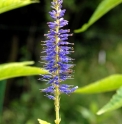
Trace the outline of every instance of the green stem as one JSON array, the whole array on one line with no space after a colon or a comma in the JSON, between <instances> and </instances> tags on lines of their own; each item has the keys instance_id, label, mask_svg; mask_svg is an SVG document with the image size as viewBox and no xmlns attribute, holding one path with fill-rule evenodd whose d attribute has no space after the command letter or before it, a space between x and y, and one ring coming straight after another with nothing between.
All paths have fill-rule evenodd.
<instances>
[{"instance_id":1,"label":"green stem","mask_svg":"<svg viewBox=\"0 0 122 124\"><path fill-rule=\"evenodd\" d=\"M60 87L56 86L55 95L55 106L56 118L55 123L58 124L59 124L61 120L59 116L60 103L60 99L59 97L60 95L59 88Z\"/></svg>"},{"instance_id":2,"label":"green stem","mask_svg":"<svg viewBox=\"0 0 122 124\"><path fill-rule=\"evenodd\" d=\"M59 124L61 120L59 115L60 103L60 95L59 86L58 85L54 85L55 87L55 94L54 92L55 98L55 102L54 103L55 107L56 117L55 124ZM57 44L58 44L59 40L58 35L55 36L56 49L55 47L56 53L57 53L55 57L56 61L55 67L56 65L58 68L59 69L55 72L55 76L56 74L59 78L59 72L60 68L59 68L57 63L59 62L59 57L58 52L59 54L59 48ZM58 12L59 9L58 0L53 0L53 2L57 2L57 6L56 4L55 8ZM58 34L59 31L59 27L58 25L55 30ZM59 20L59 19L57 19L56 22L59 26ZM58 82L60 82L60 79L58 79Z\"/></svg>"}]
</instances>

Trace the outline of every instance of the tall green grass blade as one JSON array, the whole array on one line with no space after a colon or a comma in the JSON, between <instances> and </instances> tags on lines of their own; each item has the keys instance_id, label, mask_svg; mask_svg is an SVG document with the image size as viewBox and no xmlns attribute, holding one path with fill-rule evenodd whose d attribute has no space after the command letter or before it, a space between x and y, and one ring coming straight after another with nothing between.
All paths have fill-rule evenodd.
<instances>
[{"instance_id":1,"label":"tall green grass blade","mask_svg":"<svg viewBox=\"0 0 122 124\"><path fill-rule=\"evenodd\" d=\"M95 93L99 93L103 92L112 91L117 89L121 87L122 85L122 75L118 74L114 75L113 75L103 79L95 82L89 85L79 88L75 91L75 93L90 94Z\"/></svg>"},{"instance_id":2,"label":"tall green grass blade","mask_svg":"<svg viewBox=\"0 0 122 124\"><path fill-rule=\"evenodd\" d=\"M47 74L50 73L46 70L36 67L26 66L31 64L34 62L21 62L23 63L19 62L17 63L4 64L0 65L0 80L2 80L15 77L26 76L34 75L43 74Z\"/></svg>"},{"instance_id":3,"label":"tall green grass blade","mask_svg":"<svg viewBox=\"0 0 122 124\"><path fill-rule=\"evenodd\" d=\"M117 92L107 104L96 113L99 115L100 115L106 112L114 110L119 108L122 107L122 86L121 88L117 90Z\"/></svg>"},{"instance_id":4,"label":"tall green grass blade","mask_svg":"<svg viewBox=\"0 0 122 124\"><path fill-rule=\"evenodd\" d=\"M5 92L6 85L6 81L4 80L2 81L0 81L0 117L2 113L3 104Z\"/></svg>"},{"instance_id":5,"label":"tall green grass blade","mask_svg":"<svg viewBox=\"0 0 122 124\"><path fill-rule=\"evenodd\" d=\"M75 33L78 33L86 31L89 27L104 15L109 11L121 3L122 3L122 0L102 0L102 1L97 8L93 14L88 22L89 23L84 24L80 29L75 30Z\"/></svg>"},{"instance_id":6,"label":"tall green grass blade","mask_svg":"<svg viewBox=\"0 0 122 124\"><path fill-rule=\"evenodd\" d=\"M39 0L0 0L0 14L14 9L25 6L30 4L39 2Z\"/></svg>"}]
</instances>

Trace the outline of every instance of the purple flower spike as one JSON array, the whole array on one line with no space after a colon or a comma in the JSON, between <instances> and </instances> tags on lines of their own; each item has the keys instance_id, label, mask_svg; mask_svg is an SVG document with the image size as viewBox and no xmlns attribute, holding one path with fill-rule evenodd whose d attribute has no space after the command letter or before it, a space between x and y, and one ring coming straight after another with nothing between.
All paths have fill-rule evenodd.
<instances>
[{"instance_id":1,"label":"purple flower spike","mask_svg":"<svg viewBox=\"0 0 122 124\"><path fill-rule=\"evenodd\" d=\"M44 89L41 89L42 92L46 92L46 96L50 99L56 100L55 99L55 93L57 92L57 88L60 93L63 93L68 94L73 92L79 87L77 86L73 87L73 85L61 84L61 82L66 80L67 79L72 79L72 72L73 72L71 68L74 67L74 64L72 64L72 58L68 57L69 54L73 52L73 47L70 47L75 44L71 43L70 43L67 41L69 36L72 36L72 34L69 34L70 30L71 29L61 29L65 26L68 25L68 21L63 18L64 15L66 11L65 9L62 9L62 6L63 0L53 0L53 2L51 2L51 6L53 9L53 10L49 12L49 13L51 17L54 21L52 22L48 22L47 25L48 25L50 29L47 34L45 34L43 35L47 37L47 40L42 42L44 46L44 50L45 51L41 52L47 55L41 57L42 59L45 63L44 68L50 71L50 75L43 75L41 79L44 81L47 81L47 84L50 85L50 86ZM69 45L70 45L70 46L66 46Z\"/></svg>"}]
</instances>

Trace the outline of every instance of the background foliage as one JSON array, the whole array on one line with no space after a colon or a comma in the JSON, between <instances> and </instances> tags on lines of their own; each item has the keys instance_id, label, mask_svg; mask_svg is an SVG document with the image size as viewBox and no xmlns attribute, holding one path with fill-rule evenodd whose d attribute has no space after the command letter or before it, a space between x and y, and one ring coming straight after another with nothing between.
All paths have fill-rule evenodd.
<instances>
[{"instance_id":1,"label":"background foliage","mask_svg":"<svg viewBox=\"0 0 122 124\"><path fill-rule=\"evenodd\" d=\"M110 75L118 73L121 74L122 72L122 65L121 67L122 59L122 44L121 42L122 38L121 34L122 32L121 28L122 16L121 11L122 6L121 4L115 8L105 15L93 25L85 32L78 34L73 33L75 35L68 40L75 43L75 52L72 56L75 60L77 66L74 68L75 72L74 80L68 80L67 83L71 84L75 84L79 86L84 86L91 83ZM0 21L1 40L0 51L1 54L0 59L0 63L3 63L16 61L33 60L37 62L36 65L42 67L42 65L37 61L40 61L40 51L42 51L41 40L45 40L43 34L47 32L48 28L46 22L51 20L47 12L50 10L50 0L42 0L41 3L38 3L4 13L0 15L1 20ZM44 97L44 94L40 93L38 89L45 87L45 83L37 80L39 76L34 77L24 77L11 79L7 80L7 85L4 103L4 108L2 116L2 124L17 124L15 123L24 124L34 124L38 123L36 118L41 118L49 122L53 121L55 115L53 106L53 102ZM111 97L115 92L100 94L90 95L85 95L71 94L70 96L62 95L61 104L61 112L62 124L103 124L116 124L114 123L121 124L121 116L122 112L121 109L99 116L96 115L96 112L105 104L106 104ZM67 10L65 18L69 20L68 28L70 28L72 32L88 21L90 17L101 1L102 0L93 0L95 1L84 0L80 1L76 0L69 0L71 1L64 0L64 6Z\"/></svg>"}]
</instances>

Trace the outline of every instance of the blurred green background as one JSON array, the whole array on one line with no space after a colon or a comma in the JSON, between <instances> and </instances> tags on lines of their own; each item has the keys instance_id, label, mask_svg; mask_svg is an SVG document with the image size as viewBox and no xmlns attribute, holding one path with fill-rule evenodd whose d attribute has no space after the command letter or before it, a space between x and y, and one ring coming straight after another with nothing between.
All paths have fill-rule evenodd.
<instances>
[{"instance_id":1,"label":"blurred green background","mask_svg":"<svg viewBox=\"0 0 122 124\"><path fill-rule=\"evenodd\" d=\"M74 80L67 80L66 83L71 84L78 85L79 87L84 86L98 80L115 73L122 73L122 30L121 26L122 18L122 5L120 4L105 15L93 25L86 31L82 33L76 34L74 32L74 36L69 38L69 42L75 43L74 47L75 53L71 55L75 60L74 62L76 65L74 69ZM33 60L36 62L35 66L44 67L38 62L41 61L40 56L40 52L43 50L41 44L41 40L45 40L44 33L47 33L48 29L47 22L51 20L48 13L51 10L50 5L51 0L41 0L41 2L37 3L17 9L4 13L0 15L0 36L1 40L0 51L1 54L0 59L0 64L8 62L21 61L26 61ZM54 106L52 101L43 96L45 95L38 90L46 87L45 82L37 81L40 76L36 76L16 78L7 80L7 85L5 95L1 124L38 124L37 118L40 118L49 122L54 123L55 115ZM110 92L112 93L96 94L91 95L71 94L70 96L62 95L61 100L61 107L60 112L62 121L61 124L121 124L121 119L122 109L121 109L104 114L100 116L96 116L96 112L110 99L114 92ZM76 29L80 28L83 24L87 22L97 7L101 0L84 0L80 1L76 0L64 0L63 8L67 8L66 9L65 19L69 20L69 25L65 28L70 28L72 33Z\"/></svg>"}]
</instances>

